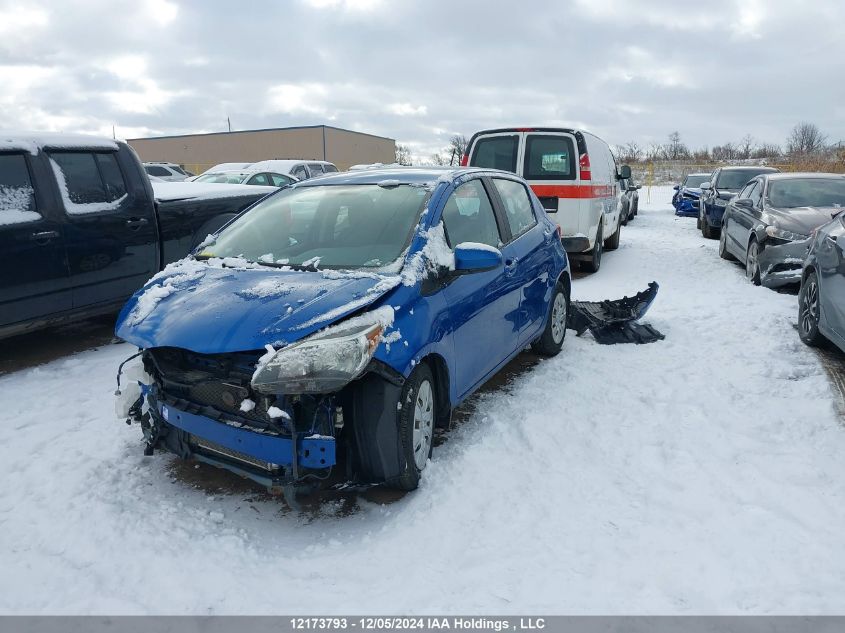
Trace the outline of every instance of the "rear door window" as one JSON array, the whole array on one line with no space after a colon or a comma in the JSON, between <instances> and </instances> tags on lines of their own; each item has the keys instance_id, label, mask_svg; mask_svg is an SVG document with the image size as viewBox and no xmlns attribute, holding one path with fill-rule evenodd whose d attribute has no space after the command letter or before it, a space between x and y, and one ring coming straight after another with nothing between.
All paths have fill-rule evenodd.
<instances>
[{"instance_id":1,"label":"rear door window","mask_svg":"<svg viewBox=\"0 0 845 633\"><path fill-rule=\"evenodd\" d=\"M169 170L165 169L164 167L153 165L148 165L144 167L146 172L150 175L158 177L168 177L172 176Z\"/></svg>"},{"instance_id":2,"label":"rear door window","mask_svg":"<svg viewBox=\"0 0 845 633\"><path fill-rule=\"evenodd\" d=\"M495 169L499 169L516 173L517 169L517 159L519 143L519 135L504 135L502 136L491 136L479 138L474 146L470 162L471 166Z\"/></svg>"},{"instance_id":3,"label":"rear door window","mask_svg":"<svg viewBox=\"0 0 845 633\"><path fill-rule=\"evenodd\" d=\"M459 186L451 195L447 201L442 215L447 241L452 248L463 242L474 242L496 247L500 246L502 241L491 202L480 180L472 180Z\"/></svg>"},{"instance_id":4,"label":"rear door window","mask_svg":"<svg viewBox=\"0 0 845 633\"><path fill-rule=\"evenodd\" d=\"M575 180L575 165L574 146L571 138L565 136L532 134L527 136L524 163L523 177L529 180Z\"/></svg>"},{"instance_id":5,"label":"rear door window","mask_svg":"<svg viewBox=\"0 0 845 633\"><path fill-rule=\"evenodd\" d=\"M83 213L106 210L100 203L115 203L126 194L126 185L114 153L74 152L56 152L49 155L63 196L67 198L67 210L71 213Z\"/></svg>"},{"instance_id":6,"label":"rear door window","mask_svg":"<svg viewBox=\"0 0 845 633\"><path fill-rule=\"evenodd\" d=\"M270 181L267 173L260 173L253 176L248 180L246 184L251 185L269 185Z\"/></svg>"},{"instance_id":7,"label":"rear door window","mask_svg":"<svg viewBox=\"0 0 845 633\"><path fill-rule=\"evenodd\" d=\"M37 211L35 195L24 154L0 154L0 226L40 220L41 216Z\"/></svg>"},{"instance_id":8,"label":"rear door window","mask_svg":"<svg viewBox=\"0 0 845 633\"><path fill-rule=\"evenodd\" d=\"M317 163L310 163L308 166L311 173L311 177L315 177L324 173L321 165Z\"/></svg>"},{"instance_id":9,"label":"rear door window","mask_svg":"<svg viewBox=\"0 0 845 633\"><path fill-rule=\"evenodd\" d=\"M271 179L273 186L280 187L293 183L293 179L285 175L273 173L269 174Z\"/></svg>"},{"instance_id":10,"label":"rear door window","mask_svg":"<svg viewBox=\"0 0 845 633\"><path fill-rule=\"evenodd\" d=\"M308 173L307 173L304 165L298 165L293 168L291 174L299 180L304 180L308 178Z\"/></svg>"},{"instance_id":11,"label":"rear door window","mask_svg":"<svg viewBox=\"0 0 845 633\"><path fill-rule=\"evenodd\" d=\"M501 199L504 207L511 234L516 237L528 230L536 224L532 203L527 190L521 183L501 178L494 178L492 180Z\"/></svg>"},{"instance_id":12,"label":"rear door window","mask_svg":"<svg viewBox=\"0 0 845 633\"><path fill-rule=\"evenodd\" d=\"M336 166L332 164L324 164L323 166L323 170L327 173L334 173L338 172L338 170Z\"/></svg>"}]
</instances>

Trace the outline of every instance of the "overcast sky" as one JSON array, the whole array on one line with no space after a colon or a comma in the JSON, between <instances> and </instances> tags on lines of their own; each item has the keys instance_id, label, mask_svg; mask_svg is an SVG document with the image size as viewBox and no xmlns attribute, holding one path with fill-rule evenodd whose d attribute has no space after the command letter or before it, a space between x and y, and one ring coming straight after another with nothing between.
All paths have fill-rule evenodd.
<instances>
[{"instance_id":1,"label":"overcast sky","mask_svg":"<svg viewBox=\"0 0 845 633\"><path fill-rule=\"evenodd\" d=\"M225 130L228 115L233 130L324 123L396 138L422 157L447 144L450 135L503 125L581 125L613 144L663 142L673 129L692 147L735 141L748 133L760 141L782 143L795 122L814 121L833 141L845 139L845 88L843 50L845 3L840 0L639 1L594 0L501 2L456 0L295 0L268 2L149 0L76 0L72 1L0 0L0 128L110 133L114 124L118 138Z\"/></svg>"}]
</instances>

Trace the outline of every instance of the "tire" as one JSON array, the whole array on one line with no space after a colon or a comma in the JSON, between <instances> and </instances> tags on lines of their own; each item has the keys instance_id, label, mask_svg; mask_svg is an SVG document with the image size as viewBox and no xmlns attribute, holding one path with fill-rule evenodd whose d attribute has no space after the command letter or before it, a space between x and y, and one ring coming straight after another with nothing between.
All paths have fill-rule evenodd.
<instances>
[{"instance_id":1,"label":"tire","mask_svg":"<svg viewBox=\"0 0 845 633\"><path fill-rule=\"evenodd\" d=\"M614 250L618 249L620 241L622 223L620 222L617 226L616 230L604 243L604 250Z\"/></svg>"},{"instance_id":2,"label":"tire","mask_svg":"<svg viewBox=\"0 0 845 633\"><path fill-rule=\"evenodd\" d=\"M735 257L728 252L727 247L727 222L725 222L720 233L719 246L719 256L723 259L730 261L735 260Z\"/></svg>"},{"instance_id":3,"label":"tire","mask_svg":"<svg viewBox=\"0 0 845 633\"><path fill-rule=\"evenodd\" d=\"M761 285L761 278L759 266L759 254L760 248L756 238L752 238L749 244L746 255L746 277L756 286Z\"/></svg>"},{"instance_id":4,"label":"tire","mask_svg":"<svg viewBox=\"0 0 845 633\"><path fill-rule=\"evenodd\" d=\"M594 247L590 253L590 259L580 263L580 268L585 271L595 273L600 269L603 250L603 227L600 223L597 233L594 245Z\"/></svg>"},{"instance_id":5,"label":"tire","mask_svg":"<svg viewBox=\"0 0 845 633\"><path fill-rule=\"evenodd\" d=\"M635 199L633 209L633 215L634 217L638 215L638 199L639 198Z\"/></svg>"},{"instance_id":6,"label":"tire","mask_svg":"<svg viewBox=\"0 0 845 633\"><path fill-rule=\"evenodd\" d=\"M700 212L699 210L699 215L697 218L697 222L696 226L698 230L701 230L702 228L702 222Z\"/></svg>"},{"instance_id":7,"label":"tire","mask_svg":"<svg viewBox=\"0 0 845 633\"><path fill-rule=\"evenodd\" d=\"M627 204L624 209L620 213L620 225L626 226L630 218L630 208Z\"/></svg>"},{"instance_id":8,"label":"tire","mask_svg":"<svg viewBox=\"0 0 845 633\"><path fill-rule=\"evenodd\" d=\"M569 311L569 297L564 284L558 280L551 300L545 328L542 335L532 343L532 348L537 354L548 357L553 357L560 352L565 339L566 327Z\"/></svg>"},{"instance_id":9,"label":"tire","mask_svg":"<svg viewBox=\"0 0 845 633\"><path fill-rule=\"evenodd\" d=\"M405 382L400 397L401 408L397 413L398 426L405 466L405 471L396 479L386 483L390 487L407 491L413 490L417 488L427 461L432 454L437 400L437 386L430 368L423 363L417 366Z\"/></svg>"},{"instance_id":10,"label":"tire","mask_svg":"<svg viewBox=\"0 0 845 633\"><path fill-rule=\"evenodd\" d=\"M818 278L815 272L810 272L801 285L799 293L799 312L798 329L801 340L807 345L815 347L821 346L826 340L819 330L820 311L819 306L819 291Z\"/></svg>"},{"instance_id":11,"label":"tire","mask_svg":"<svg viewBox=\"0 0 845 633\"><path fill-rule=\"evenodd\" d=\"M703 218L702 223L702 235L707 239L716 239L717 235L717 229L712 228L707 220Z\"/></svg>"}]
</instances>

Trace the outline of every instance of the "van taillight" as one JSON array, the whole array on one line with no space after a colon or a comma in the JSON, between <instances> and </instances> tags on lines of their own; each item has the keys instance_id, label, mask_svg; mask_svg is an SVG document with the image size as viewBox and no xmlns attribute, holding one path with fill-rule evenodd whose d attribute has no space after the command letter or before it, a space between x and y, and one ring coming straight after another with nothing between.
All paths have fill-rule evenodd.
<instances>
[{"instance_id":1,"label":"van taillight","mask_svg":"<svg viewBox=\"0 0 845 633\"><path fill-rule=\"evenodd\" d=\"M579 160L580 180L591 180L591 171L590 160L588 154L584 153L579 156Z\"/></svg>"},{"instance_id":2,"label":"van taillight","mask_svg":"<svg viewBox=\"0 0 845 633\"><path fill-rule=\"evenodd\" d=\"M469 159L468 154L464 154L461 158L460 162L460 166L464 167L468 166L468 161Z\"/></svg>"}]
</instances>

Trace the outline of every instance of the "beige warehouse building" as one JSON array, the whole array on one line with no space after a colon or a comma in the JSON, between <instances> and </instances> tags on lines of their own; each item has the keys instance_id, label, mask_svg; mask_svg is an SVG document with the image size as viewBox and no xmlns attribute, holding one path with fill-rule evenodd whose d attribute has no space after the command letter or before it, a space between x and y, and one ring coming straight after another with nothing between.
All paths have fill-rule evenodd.
<instances>
[{"instance_id":1,"label":"beige warehouse building","mask_svg":"<svg viewBox=\"0 0 845 633\"><path fill-rule=\"evenodd\" d=\"M194 173L200 173L217 164L228 162L254 162L270 159L300 159L325 160L333 163L341 170L358 163L392 163L395 159L395 139L324 125L310 126L143 138L127 140L144 162L160 161L177 163Z\"/></svg>"}]
</instances>

